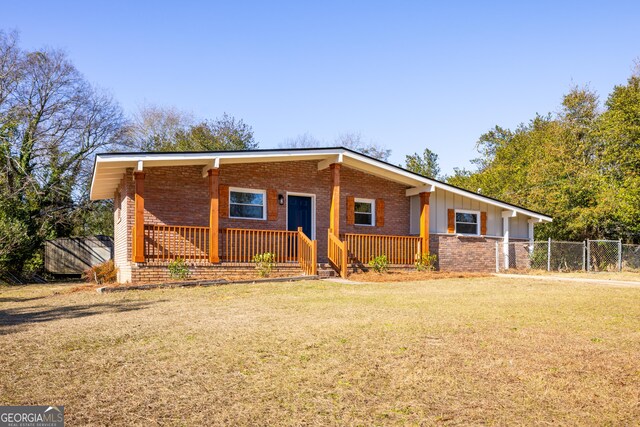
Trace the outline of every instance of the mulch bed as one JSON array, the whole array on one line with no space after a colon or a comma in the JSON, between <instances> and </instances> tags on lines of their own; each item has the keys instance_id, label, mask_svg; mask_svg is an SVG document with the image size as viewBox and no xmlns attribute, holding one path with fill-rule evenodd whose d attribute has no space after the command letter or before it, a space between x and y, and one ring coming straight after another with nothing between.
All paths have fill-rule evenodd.
<instances>
[{"instance_id":1,"label":"mulch bed","mask_svg":"<svg viewBox=\"0 0 640 427\"><path fill-rule=\"evenodd\" d=\"M492 275L488 273L464 272L429 271L420 272L418 271L391 271L383 273L377 273L372 271L353 273L348 276L348 279L360 282L400 282L432 280L444 279L461 278L488 277Z\"/></svg>"},{"instance_id":2,"label":"mulch bed","mask_svg":"<svg viewBox=\"0 0 640 427\"><path fill-rule=\"evenodd\" d=\"M96 288L97 293L116 292L134 290L146 290L162 288L194 287L199 286L215 286L229 284L267 283L268 282L285 282L305 280L316 280L319 276L291 276L287 277L248 278L230 280L226 279L181 281L159 283L141 284L137 285L133 284L117 284Z\"/></svg>"}]
</instances>

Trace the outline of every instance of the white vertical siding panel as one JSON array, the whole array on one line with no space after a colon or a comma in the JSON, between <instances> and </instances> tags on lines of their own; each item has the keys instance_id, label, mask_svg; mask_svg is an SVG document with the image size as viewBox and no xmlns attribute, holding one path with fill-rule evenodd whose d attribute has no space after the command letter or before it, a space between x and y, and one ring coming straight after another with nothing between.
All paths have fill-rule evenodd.
<instances>
[{"instance_id":1,"label":"white vertical siding panel","mask_svg":"<svg viewBox=\"0 0 640 427\"><path fill-rule=\"evenodd\" d=\"M488 215L487 213L488 218L487 222L488 224L488 228L487 233L491 236L502 236L502 226L500 209L494 206L488 206Z\"/></svg>"},{"instance_id":2,"label":"white vertical siding panel","mask_svg":"<svg viewBox=\"0 0 640 427\"><path fill-rule=\"evenodd\" d=\"M420 216L420 196L410 196L410 234L419 234L420 230L419 222Z\"/></svg>"},{"instance_id":3,"label":"white vertical siding panel","mask_svg":"<svg viewBox=\"0 0 640 427\"><path fill-rule=\"evenodd\" d=\"M522 215L518 215L514 218L511 218L511 224L510 222L511 232L511 237L514 238L524 238L524 239L528 238L528 225L527 221L528 217Z\"/></svg>"},{"instance_id":4,"label":"white vertical siding panel","mask_svg":"<svg viewBox=\"0 0 640 427\"><path fill-rule=\"evenodd\" d=\"M447 196L446 191L438 189L436 190L437 206L437 218L434 231L437 233L441 233L444 227L445 227L444 223L446 216L447 203L446 200Z\"/></svg>"}]
</instances>

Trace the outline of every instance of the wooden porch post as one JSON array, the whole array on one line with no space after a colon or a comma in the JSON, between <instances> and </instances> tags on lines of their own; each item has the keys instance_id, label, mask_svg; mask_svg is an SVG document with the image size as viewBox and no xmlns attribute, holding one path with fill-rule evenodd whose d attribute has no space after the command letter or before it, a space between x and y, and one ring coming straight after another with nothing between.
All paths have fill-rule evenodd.
<instances>
[{"instance_id":1,"label":"wooden porch post","mask_svg":"<svg viewBox=\"0 0 640 427\"><path fill-rule=\"evenodd\" d=\"M212 263L220 263L219 252L219 168L208 169L210 205L209 230L209 261Z\"/></svg>"},{"instance_id":2,"label":"wooden porch post","mask_svg":"<svg viewBox=\"0 0 640 427\"><path fill-rule=\"evenodd\" d=\"M430 198L430 192L419 192L420 200L420 236L422 240L421 243L421 253L426 255L429 251L429 224L430 206L429 202Z\"/></svg>"},{"instance_id":3,"label":"wooden porch post","mask_svg":"<svg viewBox=\"0 0 640 427\"><path fill-rule=\"evenodd\" d=\"M339 237L340 217L340 173L341 165L333 162L330 166L332 177L332 193L330 213L330 228L335 236Z\"/></svg>"},{"instance_id":4,"label":"wooden porch post","mask_svg":"<svg viewBox=\"0 0 640 427\"><path fill-rule=\"evenodd\" d=\"M135 189L135 195L134 202L135 210L134 215L135 235L133 251L133 258L135 263L141 263L145 262L144 245L144 183L145 173L141 171L134 171Z\"/></svg>"}]
</instances>

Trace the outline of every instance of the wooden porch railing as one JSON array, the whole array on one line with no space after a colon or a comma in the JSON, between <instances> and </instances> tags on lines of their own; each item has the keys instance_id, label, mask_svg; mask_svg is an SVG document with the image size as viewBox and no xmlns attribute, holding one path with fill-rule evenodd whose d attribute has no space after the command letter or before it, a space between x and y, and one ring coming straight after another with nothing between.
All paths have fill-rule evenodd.
<instances>
[{"instance_id":1,"label":"wooden porch railing","mask_svg":"<svg viewBox=\"0 0 640 427\"><path fill-rule=\"evenodd\" d=\"M349 246L348 242L342 242L333 232L330 228L328 231L328 258L329 260L339 272L341 277L346 278L348 271L348 250Z\"/></svg>"},{"instance_id":2,"label":"wooden porch railing","mask_svg":"<svg viewBox=\"0 0 640 427\"><path fill-rule=\"evenodd\" d=\"M416 257L420 252L421 238L418 236L375 235L367 234L344 234L344 240L348 245L350 258L349 261L358 263L367 264L373 258L385 254L390 264L404 264L402 265L414 264Z\"/></svg>"},{"instance_id":3,"label":"wooden porch railing","mask_svg":"<svg viewBox=\"0 0 640 427\"><path fill-rule=\"evenodd\" d=\"M149 261L170 261L179 258L189 262L204 262L208 261L208 253L209 227L193 226L177 226L145 224L145 258Z\"/></svg>"},{"instance_id":4,"label":"wooden porch railing","mask_svg":"<svg viewBox=\"0 0 640 427\"><path fill-rule=\"evenodd\" d=\"M226 262L248 263L253 262L254 255L268 252L276 254L276 262L282 263L287 262L298 262L298 231L272 230L258 230L248 229L228 228L222 230L223 234L223 245L222 258Z\"/></svg>"},{"instance_id":5,"label":"wooden porch railing","mask_svg":"<svg viewBox=\"0 0 640 427\"><path fill-rule=\"evenodd\" d=\"M318 258L317 249L317 241L309 239L300 228L296 231L272 230L256 230L230 228L222 230L222 261L234 263L252 263L254 255L269 252L275 254L277 263L297 262L306 274L316 275ZM208 262L209 238L209 227L160 225L146 224L144 228L145 232L145 241L144 248L146 262L167 262L179 258L189 262ZM135 225L132 230L132 243L135 251ZM135 260L135 252L132 256Z\"/></svg>"},{"instance_id":6,"label":"wooden porch railing","mask_svg":"<svg viewBox=\"0 0 640 427\"><path fill-rule=\"evenodd\" d=\"M317 255L317 240L311 240L306 236L301 227L298 227L298 256L300 265L305 274L312 275L317 275L317 268L318 264Z\"/></svg>"}]
</instances>

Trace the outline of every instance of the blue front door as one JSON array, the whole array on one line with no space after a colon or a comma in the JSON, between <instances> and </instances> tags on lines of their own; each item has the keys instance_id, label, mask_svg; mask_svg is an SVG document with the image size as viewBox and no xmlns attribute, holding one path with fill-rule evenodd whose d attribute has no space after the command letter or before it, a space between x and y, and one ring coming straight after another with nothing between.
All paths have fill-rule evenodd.
<instances>
[{"instance_id":1,"label":"blue front door","mask_svg":"<svg viewBox=\"0 0 640 427\"><path fill-rule=\"evenodd\" d=\"M288 195L287 206L288 217L287 229L290 231L297 231L298 227L302 227L303 231L307 237L312 238L312 197L308 196L302 196Z\"/></svg>"}]
</instances>

